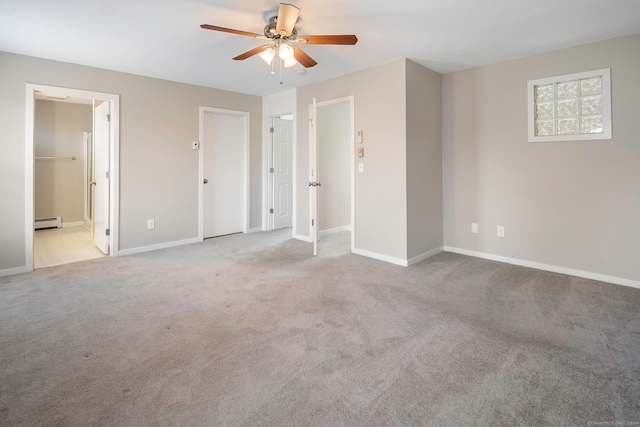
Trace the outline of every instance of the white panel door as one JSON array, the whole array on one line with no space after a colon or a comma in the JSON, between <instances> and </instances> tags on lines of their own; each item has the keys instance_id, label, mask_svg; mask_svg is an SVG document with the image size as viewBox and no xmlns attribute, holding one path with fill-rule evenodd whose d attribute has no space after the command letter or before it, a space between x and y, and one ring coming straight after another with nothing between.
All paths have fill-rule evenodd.
<instances>
[{"instance_id":1,"label":"white panel door","mask_svg":"<svg viewBox=\"0 0 640 427\"><path fill-rule=\"evenodd\" d=\"M309 174L310 226L310 235L313 245L313 255L316 256L318 252L318 191L320 184L318 169L317 154L317 115L316 98L313 98L313 102L311 108L310 133L309 144Z\"/></svg>"},{"instance_id":2,"label":"white panel door","mask_svg":"<svg viewBox=\"0 0 640 427\"><path fill-rule=\"evenodd\" d=\"M93 243L105 254L109 254L109 239L105 232L109 226L109 180L107 177L109 170L109 143L110 135L109 116L110 102L104 102L94 109L94 177L93 181L94 185L93 233Z\"/></svg>"},{"instance_id":3,"label":"white panel door","mask_svg":"<svg viewBox=\"0 0 640 427\"><path fill-rule=\"evenodd\" d=\"M241 115L204 111L204 138L202 146L204 159L203 170L204 181L203 188L203 237L207 238L243 232L244 162L244 147L246 136L246 118Z\"/></svg>"},{"instance_id":4,"label":"white panel door","mask_svg":"<svg viewBox=\"0 0 640 427\"><path fill-rule=\"evenodd\" d=\"M273 188L274 192L273 197L273 229L278 229L292 226L292 154L293 132L293 121L275 117L272 124L274 130L273 135Z\"/></svg>"}]
</instances>

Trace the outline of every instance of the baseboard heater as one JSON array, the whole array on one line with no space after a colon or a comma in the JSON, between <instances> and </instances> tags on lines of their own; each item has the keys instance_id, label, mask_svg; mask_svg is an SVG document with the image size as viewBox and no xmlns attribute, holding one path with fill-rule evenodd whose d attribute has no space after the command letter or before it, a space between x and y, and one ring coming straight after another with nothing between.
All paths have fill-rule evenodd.
<instances>
[{"instance_id":1,"label":"baseboard heater","mask_svg":"<svg viewBox=\"0 0 640 427\"><path fill-rule=\"evenodd\" d=\"M35 230L49 228L61 228L62 224L61 217L48 217L46 218L37 218L34 222L34 226Z\"/></svg>"}]
</instances>

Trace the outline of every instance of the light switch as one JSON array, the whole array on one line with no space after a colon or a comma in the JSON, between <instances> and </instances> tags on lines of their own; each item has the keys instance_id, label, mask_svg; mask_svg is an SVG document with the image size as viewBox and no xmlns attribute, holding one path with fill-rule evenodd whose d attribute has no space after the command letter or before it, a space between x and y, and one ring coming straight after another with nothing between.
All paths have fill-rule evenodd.
<instances>
[{"instance_id":1,"label":"light switch","mask_svg":"<svg viewBox=\"0 0 640 427\"><path fill-rule=\"evenodd\" d=\"M364 171L364 163L360 163L362 162L358 163L358 171L359 173L363 173Z\"/></svg>"},{"instance_id":2,"label":"light switch","mask_svg":"<svg viewBox=\"0 0 640 427\"><path fill-rule=\"evenodd\" d=\"M362 158L363 156L364 158L364 149L363 147L359 147L358 149L357 147L357 153L358 157Z\"/></svg>"},{"instance_id":3,"label":"light switch","mask_svg":"<svg viewBox=\"0 0 640 427\"><path fill-rule=\"evenodd\" d=\"M363 143L363 130L362 132L361 130L357 132L357 142L359 143Z\"/></svg>"}]
</instances>

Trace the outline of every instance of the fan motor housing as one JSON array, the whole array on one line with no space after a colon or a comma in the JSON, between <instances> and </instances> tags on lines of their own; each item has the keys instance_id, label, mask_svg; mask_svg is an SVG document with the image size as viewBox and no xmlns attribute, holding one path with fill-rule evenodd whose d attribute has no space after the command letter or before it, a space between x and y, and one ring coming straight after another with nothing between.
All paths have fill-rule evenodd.
<instances>
[{"instance_id":1,"label":"fan motor housing","mask_svg":"<svg viewBox=\"0 0 640 427\"><path fill-rule=\"evenodd\" d=\"M277 16L272 16L274 17L269 18L269 22L264 28L264 35L269 38L274 39L278 38L282 38L282 36L276 33L277 20ZM291 31L290 35L285 38L292 40L296 39L298 33L296 28L294 27Z\"/></svg>"}]
</instances>

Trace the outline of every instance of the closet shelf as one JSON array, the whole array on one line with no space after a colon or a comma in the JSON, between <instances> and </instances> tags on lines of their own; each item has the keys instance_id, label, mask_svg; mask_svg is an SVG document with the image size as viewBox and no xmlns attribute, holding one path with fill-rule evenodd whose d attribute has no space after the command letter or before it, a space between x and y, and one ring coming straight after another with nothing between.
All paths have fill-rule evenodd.
<instances>
[{"instance_id":1,"label":"closet shelf","mask_svg":"<svg viewBox=\"0 0 640 427\"><path fill-rule=\"evenodd\" d=\"M73 155L75 156L65 157L55 157L39 156L33 157L37 160L54 160L58 159L63 160L76 160L77 158L77 156Z\"/></svg>"}]
</instances>

